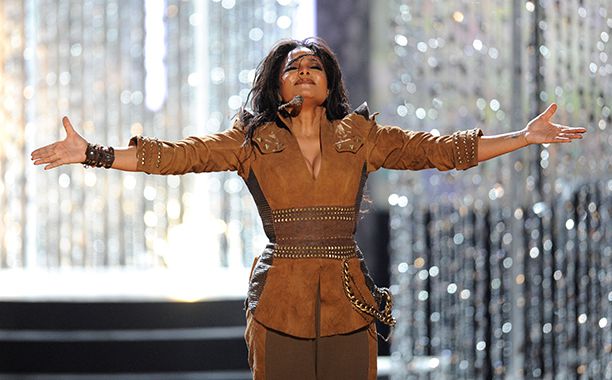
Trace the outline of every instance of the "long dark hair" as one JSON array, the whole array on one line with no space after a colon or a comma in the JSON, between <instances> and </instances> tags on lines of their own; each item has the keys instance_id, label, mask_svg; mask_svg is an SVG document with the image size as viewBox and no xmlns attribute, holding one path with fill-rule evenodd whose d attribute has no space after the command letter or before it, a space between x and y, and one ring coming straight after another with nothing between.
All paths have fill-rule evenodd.
<instances>
[{"instance_id":1,"label":"long dark hair","mask_svg":"<svg viewBox=\"0 0 612 380\"><path fill-rule=\"evenodd\" d=\"M276 112L282 101L279 96L280 86L279 82L281 66L290 51L298 47L305 47L311 50L321 60L327 78L329 93L325 103L326 115L329 120L341 119L349 113L350 107L342 79L339 64L334 54L323 39L316 37L312 37L301 41L290 39L285 39L278 41L257 68L252 89L249 93L245 106L239 113L240 121L246 130L246 143L250 142L256 128L267 122L274 121L276 117ZM251 113L244 108L250 105Z\"/></svg>"}]
</instances>

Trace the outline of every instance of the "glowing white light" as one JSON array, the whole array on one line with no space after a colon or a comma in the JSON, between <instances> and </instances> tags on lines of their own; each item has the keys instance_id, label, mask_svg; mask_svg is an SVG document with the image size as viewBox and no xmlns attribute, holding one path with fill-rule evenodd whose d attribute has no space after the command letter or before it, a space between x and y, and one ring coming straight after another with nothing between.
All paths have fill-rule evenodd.
<instances>
[{"instance_id":1,"label":"glowing white light","mask_svg":"<svg viewBox=\"0 0 612 380\"><path fill-rule=\"evenodd\" d=\"M394 206L398 204L398 201L399 197L397 194L393 193L388 197L388 201L389 205Z\"/></svg>"},{"instance_id":2,"label":"glowing white light","mask_svg":"<svg viewBox=\"0 0 612 380\"><path fill-rule=\"evenodd\" d=\"M222 0L221 4L223 8L227 9L231 9L235 6L236 2L235 0Z\"/></svg>"},{"instance_id":3,"label":"glowing white light","mask_svg":"<svg viewBox=\"0 0 612 380\"><path fill-rule=\"evenodd\" d=\"M282 29L286 29L290 27L291 25L291 20L288 16L284 16L284 15L278 18L276 22L277 26Z\"/></svg>"},{"instance_id":4,"label":"glowing white light","mask_svg":"<svg viewBox=\"0 0 612 380\"><path fill-rule=\"evenodd\" d=\"M123 182L123 186L128 190L132 190L135 188L136 184L136 180L134 176L132 175L124 175Z\"/></svg>"},{"instance_id":5,"label":"glowing white light","mask_svg":"<svg viewBox=\"0 0 612 380\"><path fill-rule=\"evenodd\" d=\"M316 0L302 0L297 3L297 7L295 9L294 14L299 15L293 19L291 34L292 38L300 40L316 35Z\"/></svg>"},{"instance_id":6,"label":"glowing white light","mask_svg":"<svg viewBox=\"0 0 612 380\"><path fill-rule=\"evenodd\" d=\"M224 190L232 195L241 191L243 187L243 181L237 178L232 177L232 178L227 179L224 183Z\"/></svg>"},{"instance_id":7,"label":"glowing white light","mask_svg":"<svg viewBox=\"0 0 612 380\"><path fill-rule=\"evenodd\" d=\"M424 281L425 280L428 278L429 274L429 272L427 270L423 269L422 271L421 269L417 275L419 279Z\"/></svg>"},{"instance_id":8,"label":"glowing white light","mask_svg":"<svg viewBox=\"0 0 612 380\"><path fill-rule=\"evenodd\" d=\"M210 74L210 79L213 84L222 84L225 79L225 73L223 68L221 67L216 67L211 69Z\"/></svg>"},{"instance_id":9,"label":"glowing white light","mask_svg":"<svg viewBox=\"0 0 612 380\"><path fill-rule=\"evenodd\" d=\"M255 27L256 28L252 28L249 32L249 38L254 41L258 41L262 39L264 34L261 28Z\"/></svg>"},{"instance_id":10,"label":"glowing white light","mask_svg":"<svg viewBox=\"0 0 612 380\"><path fill-rule=\"evenodd\" d=\"M427 365L430 369L434 369L438 367L440 363L440 360L437 358L430 358Z\"/></svg>"},{"instance_id":11,"label":"glowing white light","mask_svg":"<svg viewBox=\"0 0 612 380\"><path fill-rule=\"evenodd\" d=\"M189 21L190 25L194 26L198 26L201 24L200 19L200 14L196 12L197 13L194 13L189 16Z\"/></svg>"},{"instance_id":12,"label":"glowing white light","mask_svg":"<svg viewBox=\"0 0 612 380\"><path fill-rule=\"evenodd\" d=\"M477 107L481 110L484 110L487 104L486 100L482 98L478 98L476 102Z\"/></svg>"},{"instance_id":13,"label":"glowing white light","mask_svg":"<svg viewBox=\"0 0 612 380\"><path fill-rule=\"evenodd\" d=\"M181 177L179 176L168 176L167 179L168 186L172 188L178 188L180 185L181 181Z\"/></svg>"},{"instance_id":14,"label":"glowing white light","mask_svg":"<svg viewBox=\"0 0 612 380\"><path fill-rule=\"evenodd\" d=\"M396 44L400 45L401 46L405 46L408 44L408 40L406 36L399 34L397 34L394 39Z\"/></svg>"},{"instance_id":15,"label":"glowing white light","mask_svg":"<svg viewBox=\"0 0 612 380\"><path fill-rule=\"evenodd\" d=\"M492 99L489 104L490 108L494 111L498 111L500 107L500 102L496 99Z\"/></svg>"},{"instance_id":16,"label":"glowing white light","mask_svg":"<svg viewBox=\"0 0 612 380\"><path fill-rule=\"evenodd\" d=\"M407 115L408 111L407 107L403 105L401 105L397 107L396 111L399 116L403 117Z\"/></svg>"},{"instance_id":17,"label":"glowing white light","mask_svg":"<svg viewBox=\"0 0 612 380\"><path fill-rule=\"evenodd\" d=\"M131 103L135 105L140 105L142 102L144 97L142 92L140 91L135 91L131 93L130 99Z\"/></svg>"},{"instance_id":18,"label":"glowing white light","mask_svg":"<svg viewBox=\"0 0 612 380\"><path fill-rule=\"evenodd\" d=\"M512 329L512 324L509 322L507 322L502 325L502 332L505 333L509 333Z\"/></svg>"},{"instance_id":19,"label":"glowing white light","mask_svg":"<svg viewBox=\"0 0 612 380\"><path fill-rule=\"evenodd\" d=\"M144 198L150 201L151 201L155 199L157 194L156 188L148 185L149 186L146 186L143 192Z\"/></svg>"},{"instance_id":20,"label":"glowing white light","mask_svg":"<svg viewBox=\"0 0 612 380\"><path fill-rule=\"evenodd\" d=\"M418 108L415 112L416 117L419 119L423 120L426 116L426 111L422 108Z\"/></svg>"},{"instance_id":21,"label":"glowing white light","mask_svg":"<svg viewBox=\"0 0 612 380\"><path fill-rule=\"evenodd\" d=\"M67 174L63 173L59 176L58 181L59 185L63 188L67 188L70 184L70 178Z\"/></svg>"},{"instance_id":22,"label":"glowing white light","mask_svg":"<svg viewBox=\"0 0 612 380\"><path fill-rule=\"evenodd\" d=\"M145 69L145 91L146 95L145 104L148 109L155 111L161 109L165 101L167 93L167 74L164 62L166 51L165 34L166 36L166 25L164 21L165 5L165 1L151 0L145 0L145 45L144 49L145 53L144 65Z\"/></svg>"},{"instance_id":23,"label":"glowing white light","mask_svg":"<svg viewBox=\"0 0 612 380\"><path fill-rule=\"evenodd\" d=\"M70 49L71 56L75 57L80 56L82 51L82 47L81 44L77 43L76 43L72 45Z\"/></svg>"},{"instance_id":24,"label":"glowing white light","mask_svg":"<svg viewBox=\"0 0 612 380\"><path fill-rule=\"evenodd\" d=\"M235 110L239 109L242 105L242 98L238 95L233 95L229 97L228 102L228 106L231 108L229 109Z\"/></svg>"},{"instance_id":25,"label":"glowing white light","mask_svg":"<svg viewBox=\"0 0 612 380\"><path fill-rule=\"evenodd\" d=\"M167 210L168 216L170 219L178 219L180 216L181 210L181 206L180 202L176 199L170 199L168 202L167 206Z\"/></svg>"},{"instance_id":26,"label":"glowing white light","mask_svg":"<svg viewBox=\"0 0 612 380\"><path fill-rule=\"evenodd\" d=\"M499 51L495 48L490 48L488 52L488 55L493 59L497 59L499 55Z\"/></svg>"},{"instance_id":27,"label":"glowing white light","mask_svg":"<svg viewBox=\"0 0 612 380\"><path fill-rule=\"evenodd\" d=\"M87 187L91 187L95 186L97 180L96 173L95 175L94 171L88 171L87 173L86 171L84 178L84 182Z\"/></svg>"},{"instance_id":28,"label":"glowing white light","mask_svg":"<svg viewBox=\"0 0 612 380\"><path fill-rule=\"evenodd\" d=\"M408 198L405 196L400 196L398 199L398 203L396 204L400 207L406 207L408 203Z\"/></svg>"},{"instance_id":29,"label":"glowing white light","mask_svg":"<svg viewBox=\"0 0 612 380\"><path fill-rule=\"evenodd\" d=\"M189 86L194 87L198 86L200 83L201 77L200 73L196 72L188 74L188 79L187 79Z\"/></svg>"},{"instance_id":30,"label":"glowing white light","mask_svg":"<svg viewBox=\"0 0 612 380\"><path fill-rule=\"evenodd\" d=\"M268 23L269 24L276 22L277 17L276 16L276 12L273 10L266 10L265 12L264 10L263 18L264 22Z\"/></svg>"},{"instance_id":31,"label":"glowing white light","mask_svg":"<svg viewBox=\"0 0 612 380\"><path fill-rule=\"evenodd\" d=\"M69 84L71 79L71 76L69 72L61 72L59 78L60 85L65 86Z\"/></svg>"},{"instance_id":32,"label":"glowing white light","mask_svg":"<svg viewBox=\"0 0 612 380\"><path fill-rule=\"evenodd\" d=\"M157 216L155 213L155 212L148 210L150 211L146 211L144 215L144 220L145 224L149 227L156 227L158 221Z\"/></svg>"}]
</instances>

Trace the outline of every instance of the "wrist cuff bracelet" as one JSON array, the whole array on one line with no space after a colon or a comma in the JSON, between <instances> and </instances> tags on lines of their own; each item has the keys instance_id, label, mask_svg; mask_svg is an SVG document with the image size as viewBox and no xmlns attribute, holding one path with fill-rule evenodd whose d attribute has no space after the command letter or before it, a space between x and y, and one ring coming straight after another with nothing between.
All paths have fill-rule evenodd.
<instances>
[{"instance_id":1,"label":"wrist cuff bracelet","mask_svg":"<svg viewBox=\"0 0 612 380\"><path fill-rule=\"evenodd\" d=\"M86 151L86 159L81 163L86 167L103 167L107 169L111 167L113 163L115 158L114 151L114 147L105 147L101 145L95 144L88 144Z\"/></svg>"}]
</instances>

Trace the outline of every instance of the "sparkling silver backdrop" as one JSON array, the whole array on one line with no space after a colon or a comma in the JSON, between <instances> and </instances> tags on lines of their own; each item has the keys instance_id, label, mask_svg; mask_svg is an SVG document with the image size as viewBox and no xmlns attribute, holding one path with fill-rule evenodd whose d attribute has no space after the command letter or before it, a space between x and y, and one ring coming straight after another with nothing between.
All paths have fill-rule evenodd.
<instances>
[{"instance_id":1,"label":"sparkling silver backdrop","mask_svg":"<svg viewBox=\"0 0 612 380\"><path fill-rule=\"evenodd\" d=\"M292 0L239 1L225 0L202 1L10 0L0 2L0 179L0 269L11 270L107 269L114 268L208 270L224 267L244 268L251 265L252 256L263 247L264 237L250 196L237 176L228 174L173 176L149 176L139 173L86 169L77 164L46 172L30 163L29 152L64 136L60 116L68 115L77 129L88 141L115 146L126 146L130 137L139 134L173 140L189 135L211 133L226 129L246 98L256 66L277 39L292 36L301 20L293 21L299 4Z\"/></svg>"},{"instance_id":2,"label":"sparkling silver backdrop","mask_svg":"<svg viewBox=\"0 0 612 380\"><path fill-rule=\"evenodd\" d=\"M611 148L612 52L609 41L612 28L612 7L608 1L391 1L373 9L377 24L375 40L389 41L375 45L373 68L375 111L383 110L380 121L441 134L480 126L486 135L518 130L554 100L560 106L554 121L589 129L585 140L567 145L529 147L464 172L388 172L382 186L391 213L392 289L395 293L398 324L393 339L394 378L471 379L506 378L612 378L612 276L612 234L609 227L612 204Z\"/></svg>"}]
</instances>

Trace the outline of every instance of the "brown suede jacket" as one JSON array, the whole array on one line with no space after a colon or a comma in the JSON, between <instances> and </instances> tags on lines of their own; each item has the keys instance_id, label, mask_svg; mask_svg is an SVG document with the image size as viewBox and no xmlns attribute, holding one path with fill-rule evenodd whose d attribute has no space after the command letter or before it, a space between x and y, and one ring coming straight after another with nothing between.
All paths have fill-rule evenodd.
<instances>
[{"instance_id":1,"label":"brown suede jacket","mask_svg":"<svg viewBox=\"0 0 612 380\"><path fill-rule=\"evenodd\" d=\"M426 132L415 132L377 124L365 104L341 120L328 121L323 112L320 131L321 165L318 177L314 179L290 130L291 119L278 115L278 120L261 126L254 132L252 145L244 144L245 132L238 121L227 131L202 137L191 137L174 142L138 137L131 138L130 145L137 145L138 170L151 174L181 174L191 172L236 171L244 180L253 196L270 242L253 266L246 306L256 320L267 327L297 337L309 338L347 333L369 325L375 318L356 307L356 302L380 308L380 293L369 276L361 253L353 240L364 186L368 174L380 168L417 170L431 168L442 170L467 169L477 164L478 137L483 133L478 129L457 132L448 136L435 136Z\"/></svg>"}]
</instances>

